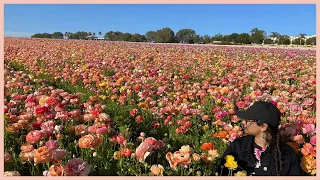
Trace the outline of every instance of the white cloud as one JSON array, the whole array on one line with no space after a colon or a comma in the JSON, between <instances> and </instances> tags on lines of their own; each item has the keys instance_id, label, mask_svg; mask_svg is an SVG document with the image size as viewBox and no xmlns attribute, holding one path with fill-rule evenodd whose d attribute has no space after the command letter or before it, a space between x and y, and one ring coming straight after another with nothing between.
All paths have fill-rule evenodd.
<instances>
[{"instance_id":1,"label":"white cloud","mask_svg":"<svg viewBox=\"0 0 320 180\"><path fill-rule=\"evenodd\" d=\"M8 31L4 31L4 36L7 37L30 37L34 34L32 33L20 32Z\"/></svg>"}]
</instances>

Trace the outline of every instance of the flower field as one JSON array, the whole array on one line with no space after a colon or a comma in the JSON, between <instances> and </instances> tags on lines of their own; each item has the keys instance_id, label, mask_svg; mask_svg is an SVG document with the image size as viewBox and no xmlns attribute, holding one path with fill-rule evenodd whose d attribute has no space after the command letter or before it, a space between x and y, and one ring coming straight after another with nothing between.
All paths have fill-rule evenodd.
<instances>
[{"instance_id":1,"label":"flower field","mask_svg":"<svg viewBox=\"0 0 320 180\"><path fill-rule=\"evenodd\" d=\"M292 146L301 159L301 167L306 175L316 175L316 50L269 48L235 47L190 45L107 42L43 39L5 38L4 58L5 62L4 72L5 88L4 111L5 175L46 176L104 175L137 176L216 176L215 170L227 145L235 139L243 135L242 122L234 113L234 106L244 110L256 100L266 100L276 104L282 113L281 134L288 144Z\"/></svg>"}]
</instances>

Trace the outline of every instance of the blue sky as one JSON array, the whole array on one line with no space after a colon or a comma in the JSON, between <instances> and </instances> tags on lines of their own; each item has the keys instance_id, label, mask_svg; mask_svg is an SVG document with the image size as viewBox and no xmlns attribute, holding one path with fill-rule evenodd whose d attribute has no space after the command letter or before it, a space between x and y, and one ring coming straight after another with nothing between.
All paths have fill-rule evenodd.
<instances>
[{"instance_id":1,"label":"blue sky","mask_svg":"<svg viewBox=\"0 0 320 180\"><path fill-rule=\"evenodd\" d=\"M4 24L5 36L14 36L27 37L35 33L69 32L84 31L97 33L101 31L103 35L110 30L115 31L144 34L150 30L157 30L166 27L170 27L175 33L182 28L191 28L195 30L197 34L203 35L207 34L211 36L219 33L224 34L250 32L251 29L256 27L265 30L268 34L273 31L289 35L296 35L300 33L304 33L308 35L316 35L316 5L303 5L299 4L285 5L287 4L280 5L256 4L252 5L246 4L223 5L217 4L195 5L182 5L177 4L173 5L163 5L159 4L141 5L136 4L132 5L93 4L89 5L81 4L77 5L73 4L50 5L46 4L40 5L33 4L25 5L6 4L4 7Z\"/></svg>"}]
</instances>

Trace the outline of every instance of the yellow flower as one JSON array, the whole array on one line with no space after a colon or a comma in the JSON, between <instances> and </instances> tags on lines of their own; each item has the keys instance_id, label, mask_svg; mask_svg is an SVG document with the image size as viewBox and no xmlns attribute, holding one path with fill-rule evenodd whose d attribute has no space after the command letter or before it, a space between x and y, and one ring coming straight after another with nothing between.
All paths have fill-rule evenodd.
<instances>
[{"instance_id":1,"label":"yellow flower","mask_svg":"<svg viewBox=\"0 0 320 180\"><path fill-rule=\"evenodd\" d=\"M72 56L73 57L77 56L73 53Z\"/></svg>"},{"instance_id":2,"label":"yellow flower","mask_svg":"<svg viewBox=\"0 0 320 180\"><path fill-rule=\"evenodd\" d=\"M234 157L232 155L228 155L225 157L226 163L225 162L224 166L230 169L236 169L238 166L236 161L234 161Z\"/></svg>"},{"instance_id":3,"label":"yellow flower","mask_svg":"<svg viewBox=\"0 0 320 180\"><path fill-rule=\"evenodd\" d=\"M202 127L203 131L207 130L209 127L207 123L206 125L205 125Z\"/></svg>"},{"instance_id":4,"label":"yellow flower","mask_svg":"<svg viewBox=\"0 0 320 180\"><path fill-rule=\"evenodd\" d=\"M106 82L102 82L98 85L101 87L103 87L107 85Z\"/></svg>"},{"instance_id":5,"label":"yellow flower","mask_svg":"<svg viewBox=\"0 0 320 180\"><path fill-rule=\"evenodd\" d=\"M244 170L242 171L238 171L238 172L233 175L235 176L247 176L247 172Z\"/></svg>"},{"instance_id":6,"label":"yellow flower","mask_svg":"<svg viewBox=\"0 0 320 180\"><path fill-rule=\"evenodd\" d=\"M86 70L88 67L88 65L85 65L81 68L84 70Z\"/></svg>"},{"instance_id":7,"label":"yellow flower","mask_svg":"<svg viewBox=\"0 0 320 180\"><path fill-rule=\"evenodd\" d=\"M119 91L122 92L127 89L126 88L125 86L124 86L122 86Z\"/></svg>"},{"instance_id":8,"label":"yellow flower","mask_svg":"<svg viewBox=\"0 0 320 180\"><path fill-rule=\"evenodd\" d=\"M50 97L44 95L40 98L39 103L39 105L44 105Z\"/></svg>"}]
</instances>

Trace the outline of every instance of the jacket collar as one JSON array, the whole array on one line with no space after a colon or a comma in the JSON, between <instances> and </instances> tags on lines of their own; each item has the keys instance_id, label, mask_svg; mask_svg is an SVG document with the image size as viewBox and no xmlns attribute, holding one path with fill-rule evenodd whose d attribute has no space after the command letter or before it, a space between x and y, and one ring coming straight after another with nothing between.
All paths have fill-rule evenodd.
<instances>
[{"instance_id":1,"label":"jacket collar","mask_svg":"<svg viewBox=\"0 0 320 180\"><path fill-rule=\"evenodd\" d=\"M246 160L248 164L247 165L252 168L254 168L256 161L256 160L253 153L254 153L254 139L255 137L251 135L246 135L246 137L242 143L241 147L240 152L247 160ZM275 172L275 167L273 166L271 166L271 169L272 175L276 175ZM266 150L267 153L271 153L271 150L269 146Z\"/></svg>"}]
</instances>

